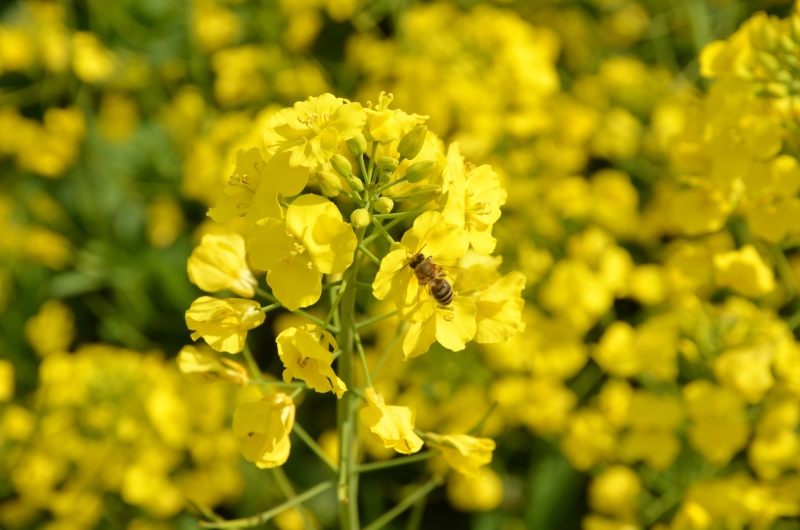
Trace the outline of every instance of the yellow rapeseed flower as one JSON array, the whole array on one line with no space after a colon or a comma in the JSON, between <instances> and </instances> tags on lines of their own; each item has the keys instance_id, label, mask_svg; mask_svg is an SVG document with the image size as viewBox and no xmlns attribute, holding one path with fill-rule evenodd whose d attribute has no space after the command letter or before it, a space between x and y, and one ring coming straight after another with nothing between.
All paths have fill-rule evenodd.
<instances>
[{"instance_id":1,"label":"yellow rapeseed flower","mask_svg":"<svg viewBox=\"0 0 800 530\"><path fill-rule=\"evenodd\" d=\"M197 383L211 383L221 381L226 381L241 386L245 386L249 380L246 369L240 364L230 359L218 355L209 348L205 349L190 345L182 347L176 359L179 369L190 382Z\"/></svg>"},{"instance_id":2,"label":"yellow rapeseed flower","mask_svg":"<svg viewBox=\"0 0 800 530\"><path fill-rule=\"evenodd\" d=\"M423 441L414 431L416 411L412 408L401 406L392 406L386 405L383 397L370 387L363 392L368 405L360 410L359 415L362 422L369 430L372 435L388 449L393 449L399 453L406 454L412 454L418 452L423 447Z\"/></svg>"},{"instance_id":3,"label":"yellow rapeseed flower","mask_svg":"<svg viewBox=\"0 0 800 530\"><path fill-rule=\"evenodd\" d=\"M637 500L641 490L641 484L638 475L628 467L616 465L609 467L593 480L589 489L589 504L593 510L608 515L622 517L630 517L635 515Z\"/></svg>"},{"instance_id":4,"label":"yellow rapeseed flower","mask_svg":"<svg viewBox=\"0 0 800 530\"><path fill-rule=\"evenodd\" d=\"M726 465L736 453L746 446L751 430L746 417L745 403L735 392L718 386L708 380L695 380L683 386L683 395L687 413L691 421L688 433L689 444L711 463L720 466Z\"/></svg>"},{"instance_id":5,"label":"yellow rapeseed flower","mask_svg":"<svg viewBox=\"0 0 800 530\"><path fill-rule=\"evenodd\" d=\"M115 69L117 60L114 54L105 47L101 41L95 34L88 32L75 32L72 36L72 67L77 77L86 83L95 84L101 83L107 80Z\"/></svg>"},{"instance_id":6,"label":"yellow rapeseed flower","mask_svg":"<svg viewBox=\"0 0 800 530\"><path fill-rule=\"evenodd\" d=\"M464 434L441 435L429 431L426 435L426 443L433 448L440 450L447 463L458 472L472 478L478 478L480 474L480 468L490 463L492 459L492 454L496 446L492 439L476 437Z\"/></svg>"},{"instance_id":7,"label":"yellow rapeseed flower","mask_svg":"<svg viewBox=\"0 0 800 530\"><path fill-rule=\"evenodd\" d=\"M232 429L240 450L245 459L256 464L260 468L273 468L284 464L288 458L290 450L290 442L289 435L294 424L295 416L295 406L291 398L287 394L279 393L263 397L260 401L241 403L234 412Z\"/></svg>"},{"instance_id":8,"label":"yellow rapeseed flower","mask_svg":"<svg viewBox=\"0 0 800 530\"><path fill-rule=\"evenodd\" d=\"M187 263L188 274L190 281L205 291L212 293L227 289L240 296L250 298L254 296L257 281L248 267L245 252L245 242L243 237L238 234L204 234L200 245L194 249Z\"/></svg>"},{"instance_id":9,"label":"yellow rapeseed flower","mask_svg":"<svg viewBox=\"0 0 800 530\"><path fill-rule=\"evenodd\" d=\"M416 219L411 229L404 234L398 246L384 257L372 286L374 296L380 300L391 299L399 311L400 319L418 321L426 319L434 313L437 305L428 291L427 286L420 284L413 270L408 266L411 256L421 252L426 258L430 256L433 263L440 267L454 266L466 252L469 243L466 234L456 225L446 222L442 214L437 212L425 212ZM448 280L454 277L448 273Z\"/></svg>"},{"instance_id":10,"label":"yellow rapeseed flower","mask_svg":"<svg viewBox=\"0 0 800 530\"><path fill-rule=\"evenodd\" d=\"M344 382L336 375L331 366L333 359L333 352L339 349L333 336L328 332L317 326L311 325L304 325L299 327L292 327L281 332L276 339L279 355L285 367L283 378L286 383L290 382L295 378L305 381L308 386L321 393L332 391L340 398L347 388Z\"/></svg>"},{"instance_id":11,"label":"yellow rapeseed flower","mask_svg":"<svg viewBox=\"0 0 800 530\"><path fill-rule=\"evenodd\" d=\"M476 480L459 473L451 474L447 481L447 497L451 504L457 509L464 512L485 512L495 509L502 503L504 490L502 478L489 467L482 467L479 471L479 476Z\"/></svg>"},{"instance_id":12,"label":"yellow rapeseed flower","mask_svg":"<svg viewBox=\"0 0 800 530\"><path fill-rule=\"evenodd\" d=\"M362 131L367 119L366 113L359 103L353 103L328 93L316 97L311 97L279 112L268 122L268 128L264 133L264 142L270 152L291 152L289 163L292 167L300 166L315 168L324 165L346 140L352 138Z\"/></svg>"},{"instance_id":13,"label":"yellow rapeseed flower","mask_svg":"<svg viewBox=\"0 0 800 530\"><path fill-rule=\"evenodd\" d=\"M38 356L43 357L53 352L67 351L75 335L74 315L71 309L59 300L48 300L41 307L38 313L26 321L24 329L26 338Z\"/></svg>"},{"instance_id":14,"label":"yellow rapeseed flower","mask_svg":"<svg viewBox=\"0 0 800 530\"><path fill-rule=\"evenodd\" d=\"M281 218L282 214L277 195L294 196L301 192L307 183L309 176L308 168L302 167L296 168L289 166L289 153L279 153L271 157L266 161L258 147L237 150L234 156L234 169L215 206L209 209L208 216L218 223L224 223L237 217L246 217L246 225L250 226L263 217Z\"/></svg>"},{"instance_id":15,"label":"yellow rapeseed flower","mask_svg":"<svg viewBox=\"0 0 800 530\"><path fill-rule=\"evenodd\" d=\"M443 211L446 220L464 229L468 235L471 247L480 254L491 254L496 246L496 240L492 235L492 227L501 215L500 207L505 203L507 195L505 190L501 185L497 175L487 164L476 168L470 164L465 164L458 143L450 144L447 156L447 165L444 177L447 184L448 198Z\"/></svg>"},{"instance_id":16,"label":"yellow rapeseed flower","mask_svg":"<svg viewBox=\"0 0 800 530\"><path fill-rule=\"evenodd\" d=\"M399 109L387 109L393 98L392 94L381 92L378 98L378 102L376 108L364 108L367 116L366 124L364 128L365 138L369 141L384 143L397 141L419 124L424 123L428 116L407 113Z\"/></svg>"},{"instance_id":17,"label":"yellow rapeseed flower","mask_svg":"<svg viewBox=\"0 0 800 530\"><path fill-rule=\"evenodd\" d=\"M772 269L765 264L757 250L753 245L746 245L740 249L714 255L714 264L717 282L722 287L726 287L746 296L756 298L767 294L773 291L775 287L775 278Z\"/></svg>"},{"instance_id":18,"label":"yellow rapeseed flower","mask_svg":"<svg viewBox=\"0 0 800 530\"><path fill-rule=\"evenodd\" d=\"M357 240L352 226L344 221L338 208L326 198L307 193L295 199L286 211L285 220L268 217L261 219L246 232L246 247L252 264L257 268L268 271L267 282L280 302L291 311L317 302L321 294L322 274L340 274L351 265Z\"/></svg>"},{"instance_id":19,"label":"yellow rapeseed flower","mask_svg":"<svg viewBox=\"0 0 800 530\"><path fill-rule=\"evenodd\" d=\"M244 299L219 299L207 296L202 296L193 302L191 306L186 312L185 318L188 329L194 330L191 337L194 341L201 337L215 350L220 352L237 353L242 351L248 330L252 329L262 324L265 319L265 314L259 310L260 306L258 302Z\"/></svg>"}]
</instances>

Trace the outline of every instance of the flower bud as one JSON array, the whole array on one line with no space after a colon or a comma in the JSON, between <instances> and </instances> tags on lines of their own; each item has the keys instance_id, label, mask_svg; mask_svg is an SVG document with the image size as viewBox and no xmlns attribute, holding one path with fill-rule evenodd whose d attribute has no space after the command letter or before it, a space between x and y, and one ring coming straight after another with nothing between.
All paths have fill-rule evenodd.
<instances>
[{"instance_id":1,"label":"flower bud","mask_svg":"<svg viewBox=\"0 0 800 530\"><path fill-rule=\"evenodd\" d=\"M342 183L339 176L329 171L322 171L317 174L318 184L323 194L328 197L334 197L338 195L342 188Z\"/></svg>"},{"instance_id":2,"label":"flower bud","mask_svg":"<svg viewBox=\"0 0 800 530\"><path fill-rule=\"evenodd\" d=\"M424 161L416 162L409 167L406 172L406 177L409 183L416 183L428 177L436 167L436 162L432 160L426 160Z\"/></svg>"},{"instance_id":3,"label":"flower bud","mask_svg":"<svg viewBox=\"0 0 800 530\"><path fill-rule=\"evenodd\" d=\"M345 178L349 177L352 173L352 167L349 161L343 156L337 153L332 156L330 160L332 166L335 171L340 175Z\"/></svg>"},{"instance_id":4,"label":"flower bud","mask_svg":"<svg viewBox=\"0 0 800 530\"><path fill-rule=\"evenodd\" d=\"M378 181L380 186L387 184L392 176L393 172L385 171L381 171L380 173L379 171L379 176Z\"/></svg>"},{"instance_id":5,"label":"flower bud","mask_svg":"<svg viewBox=\"0 0 800 530\"><path fill-rule=\"evenodd\" d=\"M360 208L353 211L351 215L351 224L355 229L359 229L364 228L371 223L371 216L369 212L364 208Z\"/></svg>"},{"instance_id":6,"label":"flower bud","mask_svg":"<svg viewBox=\"0 0 800 530\"><path fill-rule=\"evenodd\" d=\"M353 175L346 176L347 183L352 190L358 192L362 191L365 188L361 179Z\"/></svg>"},{"instance_id":7,"label":"flower bud","mask_svg":"<svg viewBox=\"0 0 800 530\"><path fill-rule=\"evenodd\" d=\"M376 164L380 171L394 172L398 166L398 162L397 159L390 157L382 157L377 159Z\"/></svg>"},{"instance_id":8,"label":"flower bud","mask_svg":"<svg viewBox=\"0 0 800 530\"><path fill-rule=\"evenodd\" d=\"M367 151L367 143L365 138L363 134L359 132L352 138L346 141L347 146L351 154L355 157L357 157L363 154Z\"/></svg>"},{"instance_id":9,"label":"flower bud","mask_svg":"<svg viewBox=\"0 0 800 530\"><path fill-rule=\"evenodd\" d=\"M410 194L409 199L413 202L419 204L423 204L435 199L442 194L442 188L438 185L422 185L415 188Z\"/></svg>"},{"instance_id":10,"label":"flower bud","mask_svg":"<svg viewBox=\"0 0 800 530\"><path fill-rule=\"evenodd\" d=\"M404 136L400 141L397 148L399 154L405 159L414 159L420 152L424 144L428 130L426 125L418 125Z\"/></svg>"},{"instance_id":11,"label":"flower bud","mask_svg":"<svg viewBox=\"0 0 800 530\"><path fill-rule=\"evenodd\" d=\"M393 210L394 203L392 200L386 197L380 197L374 204L374 209L380 213L385 214L389 213Z\"/></svg>"}]
</instances>

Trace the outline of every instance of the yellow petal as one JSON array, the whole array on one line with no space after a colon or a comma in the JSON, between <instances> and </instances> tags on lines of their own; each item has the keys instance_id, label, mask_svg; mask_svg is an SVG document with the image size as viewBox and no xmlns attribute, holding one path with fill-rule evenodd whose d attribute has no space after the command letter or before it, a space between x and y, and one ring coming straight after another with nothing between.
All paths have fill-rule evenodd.
<instances>
[{"instance_id":1,"label":"yellow petal","mask_svg":"<svg viewBox=\"0 0 800 530\"><path fill-rule=\"evenodd\" d=\"M246 230L246 247L250 261L255 268L265 271L290 258L295 248L295 239L287 233L285 221L274 218L263 218Z\"/></svg>"},{"instance_id":2,"label":"yellow petal","mask_svg":"<svg viewBox=\"0 0 800 530\"><path fill-rule=\"evenodd\" d=\"M414 432L415 411L409 407L393 406L388 406L383 402L383 398L371 388L367 388L364 393L369 405L361 410L359 414L361 420L370 431L374 435L383 443L385 448L391 448L402 454L410 454L420 451L424 441Z\"/></svg>"},{"instance_id":3,"label":"yellow petal","mask_svg":"<svg viewBox=\"0 0 800 530\"><path fill-rule=\"evenodd\" d=\"M293 262L280 261L272 267L267 276L267 283L272 289L273 294L285 307L291 311L312 305L320 298L321 292L322 274L311 267L309 262L303 263L298 256Z\"/></svg>"},{"instance_id":4,"label":"yellow petal","mask_svg":"<svg viewBox=\"0 0 800 530\"><path fill-rule=\"evenodd\" d=\"M411 325L403 342L403 351L406 360L426 353L430 347L436 340L436 318L430 318L422 322L416 322Z\"/></svg>"},{"instance_id":5,"label":"yellow petal","mask_svg":"<svg viewBox=\"0 0 800 530\"><path fill-rule=\"evenodd\" d=\"M474 337L477 329L476 322L477 309L474 301L468 298L456 296L448 309L436 308L436 340L444 347L453 351L463 350L468 342Z\"/></svg>"}]
</instances>

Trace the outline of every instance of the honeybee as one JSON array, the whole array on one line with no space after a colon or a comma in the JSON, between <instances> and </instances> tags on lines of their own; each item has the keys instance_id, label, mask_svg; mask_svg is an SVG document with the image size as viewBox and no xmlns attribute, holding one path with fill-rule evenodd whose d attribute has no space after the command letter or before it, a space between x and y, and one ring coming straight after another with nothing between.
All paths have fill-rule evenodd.
<instances>
[{"instance_id":1,"label":"honeybee","mask_svg":"<svg viewBox=\"0 0 800 530\"><path fill-rule=\"evenodd\" d=\"M446 278L446 274L441 266L435 264L432 260L432 256L424 257L421 251L411 256L408 266L414 271L420 285L426 285L432 297L442 306L447 306L451 304L454 298L454 292L452 287Z\"/></svg>"}]
</instances>

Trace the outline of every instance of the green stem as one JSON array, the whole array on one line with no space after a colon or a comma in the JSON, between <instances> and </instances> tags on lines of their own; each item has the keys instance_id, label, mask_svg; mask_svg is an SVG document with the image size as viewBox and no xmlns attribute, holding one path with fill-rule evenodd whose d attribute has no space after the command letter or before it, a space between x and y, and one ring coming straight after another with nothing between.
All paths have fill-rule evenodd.
<instances>
[{"instance_id":1,"label":"green stem","mask_svg":"<svg viewBox=\"0 0 800 530\"><path fill-rule=\"evenodd\" d=\"M278 302L265 306L259 307L259 311L266 313L278 308L282 307L282 304L279 302Z\"/></svg>"},{"instance_id":2,"label":"green stem","mask_svg":"<svg viewBox=\"0 0 800 530\"><path fill-rule=\"evenodd\" d=\"M404 176L400 178L386 184L377 190L376 194L379 195L384 191L389 188L395 185L406 181L408 177L405 174Z\"/></svg>"},{"instance_id":3,"label":"green stem","mask_svg":"<svg viewBox=\"0 0 800 530\"><path fill-rule=\"evenodd\" d=\"M365 245L367 245L379 237L385 237L381 233L376 230L375 233L371 234L370 236L365 238L362 242ZM405 218L401 217L393 220L382 226L386 232L390 229L396 225ZM375 216L373 216L373 221L375 220Z\"/></svg>"},{"instance_id":4,"label":"green stem","mask_svg":"<svg viewBox=\"0 0 800 530\"><path fill-rule=\"evenodd\" d=\"M474 435L478 435L482 429L485 423L498 406L498 402L493 402L487 411L484 415L472 429L467 434Z\"/></svg>"},{"instance_id":5,"label":"green stem","mask_svg":"<svg viewBox=\"0 0 800 530\"><path fill-rule=\"evenodd\" d=\"M347 197L358 205L363 207L365 203L364 200L359 197L353 195L343 190L340 190L340 194L341 194ZM355 195L358 192L354 192Z\"/></svg>"},{"instance_id":6,"label":"green stem","mask_svg":"<svg viewBox=\"0 0 800 530\"><path fill-rule=\"evenodd\" d=\"M398 309L390 312L363 320L355 324L357 330L359 330L369 326L387 318L394 316L398 313Z\"/></svg>"},{"instance_id":7,"label":"green stem","mask_svg":"<svg viewBox=\"0 0 800 530\"><path fill-rule=\"evenodd\" d=\"M370 159L367 177L365 178L365 182L372 183L373 170L375 166L375 158L377 151L378 146L378 142L373 142Z\"/></svg>"},{"instance_id":8,"label":"green stem","mask_svg":"<svg viewBox=\"0 0 800 530\"><path fill-rule=\"evenodd\" d=\"M375 256L362 244L360 244L358 248L365 255L375 264L379 266L380 266L380 260Z\"/></svg>"},{"instance_id":9,"label":"green stem","mask_svg":"<svg viewBox=\"0 0 800 530\"><path fill-rule=\"evenodd\" d=\"M360 360L362 368L365 378L366 387L371 389L372 384L369 371L366 360L366 358L361 340L360 335L357 330L354 334L356 347ZM355 323L351 321L352 326L357 329Z\"/></svg>"},{"instance_id":10,"label":"green stem","mask_svg":"<svg viewBox=\"0 0 800 530\"><path fill-rule=\"evenodd\" d=\"M258 380L262 380L263 376L255 360L249 347L245 341L244 347L242 352L244 356L247 365L253 379Z\"/></svg>"},{"instance_id":11,"label":"green stem","mask_svg":"<svg viewBox=\"0 0 800 530\"><path fill-rule=\"evenodd\" d=\"M326 326L324 321L316 317L301 309L297 309L290 312L300 315L309 320L313 323L323 328L332 333L338 333L338 328L330 325ZM274 295L260 288L256 287L256 293L272 302L280 302Z\"/></svg>"},{"instance_id":12,"label":"green stem","mask_svg":"<svg viewBox=\"0 0 800 530\"><path fill-rule=\"evenodd\" d=\"M375 214L372 218L379 219L391 219L408 217L413 216L417 216L424 212L421 211L406 211L408 212L403 212L384 214Z\"/></svg>"},{"instance_id":13,"label":"green stem","mask_svg":"<svg viewBox=\"0 0 800 530\"><path fill-rule=\"evenodd\" d=\"M384 461L365 464L358 466L359 473L363 473L381 470L400 466L422 461L429 459L438 454L438 451L427 451L404 457L399 457Z\"/></svg>"},{"instance_id":14,"label":"green stem","mask_svg":"<svg viewBox=\"0 0 800 530\"><path fill-rule=\"evenodd\" d=\"M422 519L424 512L426 504L426 498L421 498L418 502L414 504L411 512L409 516L408 522L406 530L419 530L421 527Z\"/></svg>"},{"instance_id":15,"label":"green stem","mask_svg":"<svg viewBox=\"0 0 800 530\"><path fill-rule=\"evenodd\" d=\"M337 364L339 376L349 388L337 402L337 428L340 442L338 491L340 526L340 530L356 530L360 528L358 509L358 475L356 467L356 459L358 448L358 441L356 435L356 421L357 399L352 390L355 382L353 365L354 361L355 326L351 325L356 311L356 289L355 284L358 277L359 258L357 249L351 271L351 281L346 285L339 307L342 325L338 334L340 355ZM363 238L365 228L357 229L357 239L360 243Z\"/></svg>"},{"instance_id":16,"label":"green stem","mask_svg":"<svg viewBox=\"0 0 800 530\"><path fill-rule=\"evenodd\" d=\"M431 479L412 493L393 508L385 513L363 529L365 530L379 530L411 506L429 494L438 484L435 479Z\"/></svg>"},{"instance_id":17,"label":"green stem","mask_svg":"<svg viewBox=\"0 0 800 530\"><path fill-rule=\"evenodd\" d=\"M395 241L392 237L384 228L381 222L373 217L371 220L377 231L387 239L390 244L395 243Z\"/></svg>"},{"instance_id":18,"label":"green stem","mask_svg":"<svg viewBox=\"0 0 800 530\"><path fill-rule=\"evenodd\" d=\"M366 168L364 161L364 155L363 153L358 156L359 165L362 173L362 178L367 184L367 185L371 184L371 174L368 174Z\"/></svg>"},{"instance_id":19,"label":"green stem","mask_svg":"<svg viewBox=\"0 0 800 530\"><path fill-rule=\"evenodd\" d=\"M220 522L208 522L202 521L198 524L204 528L218 528L222 529L233 528L247 528L257 526L267 522L275 516L306 501L336 485L332 480L321 483L289 500L271 509L251 517Z\"/></svg>"},{"instance_id":20,"label":"green stem","mask_svg":"<svg viewBox=\"0 0 800 530\"><path fill-rule=\"evenodd\" d=\"M290 501L298 496L290 482L284 470L280 467L276 467L271 469L272 474L288 501ZM310 520L307 512L305 508L299 507L298 511L303 521L304 526L306 530L314 530L313 526Z\"/></svg>"},{"instance_id":21,"label":"green stem","mask_svg":"<svg viewBox=\"0 0 800 530\"><path fill-rule=\"evenodd\" d=\"M310 435L297 423L295 423L292 430L322 461L334 474L338 474L338 471L336 467L330 460L322 449Z\"/></svg>"},{"instance_id":22,"label":"green stem","mask_svg":"<svg viewBox=\"0 0 800 530\"><path fill-rule=\"evenodd\" d=\"M325 327L327 327L336 314L338 316L338 308L342 298L344 290L348 282L345 280L342 284L342 288L339 289L334 299L333 296L333 291L330 291L332 296L331 307L328 314L325 319Z\"/></svg>"}]
</instances>

